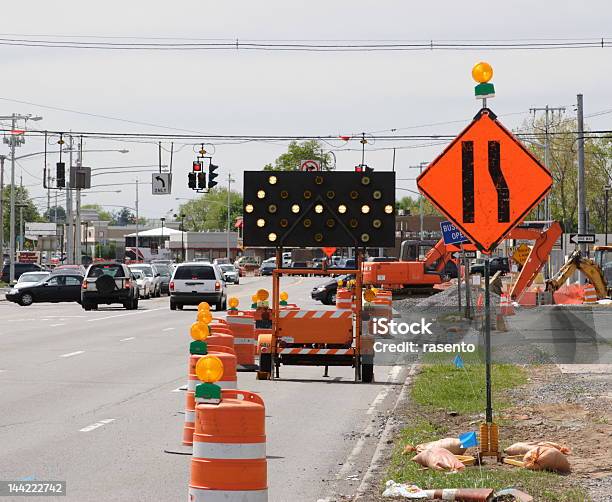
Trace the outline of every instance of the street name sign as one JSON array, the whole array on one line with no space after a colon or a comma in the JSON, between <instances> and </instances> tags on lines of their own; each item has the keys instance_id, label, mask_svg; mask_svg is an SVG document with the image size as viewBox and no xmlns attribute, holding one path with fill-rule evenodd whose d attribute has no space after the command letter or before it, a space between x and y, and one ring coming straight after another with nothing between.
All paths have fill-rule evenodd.
<instances>
[{"instance_id":1,"label":"street name sign","mask_svg":"<svg viewBox=\"0 0 612 502\"><path fill-rule=\"evenodd\" d=\"M512 134L499 123L491 110L483 107L473 120L451 143L417 178L417 187L479 250L487 253L493 250L509 231L524 219L531 210L545 197L552 185L552 175Z\"/></svg>"}]
</instances>

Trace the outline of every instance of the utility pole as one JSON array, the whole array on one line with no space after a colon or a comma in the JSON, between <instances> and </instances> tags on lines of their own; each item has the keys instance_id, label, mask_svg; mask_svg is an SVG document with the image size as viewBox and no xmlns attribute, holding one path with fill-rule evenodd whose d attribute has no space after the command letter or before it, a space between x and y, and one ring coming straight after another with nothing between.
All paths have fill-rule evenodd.
<instances>
[{"instance_id":1,"label":"utility pole","mask_svg":"<svg viewBox=\"0 0 612 502\"><path fill-rule=\"evenodd\" d=\"M420 228L419 237L421 241L424 240L424 219L423 196L419 194L419 208L420 224ZM417 165L413 166L409 166L409 168L418 168L420 174L422 174L423 168L429 164L429 162L421 162Z\"/></svg>"},{"instance_id":2,"label":"utility pole","mask_svg":"<svg viewBox=\"0 0 612 502\"><path fill-rule=\"evenodd\" d=\"M587 230L586 225L585 181L584 148L584 121L583 98L583 94L577 94L577 114L578 144L578 178L577 182L578 200L578 234L585 234ZM581 251L585 252L585 244L581 244L580 247Z\"/></svg>"},{"instance_id":3,"label":"utility pole","mask_svg":"<svg viewBox=\"0 0 612 502\"><path fill-rule=\"evenodd\" d=\"M15 152L16 148L25 142L24 134L20 131L16 130L17 120L33 120L37 121L42 119L42 117L33 117L29 114L23 115L13 113L11 116L0 116L0 120L11 120L11 134L3 139L5 143L9 145L11 153L11 173L10 178L11 182L10 199L10 212L9 216L10 222L9 265L9 281L12 282L15 278L15 269L14 265L16 256L15 253L15 166Z\"/></svg>"},{"instance_id":4,"label":"utility pole","mask_svg":"<svg viewBox=\"0 0 612 502\"><path fill-rule=\"evenodd\" d=\"M74 259L76 264L82 264L82 244L81 213L81 189L78 185L76 188L76 206L75 229L75 255ZM82 165L82 155L83 153L82 136L79 142L79 151L77 165L78 170Z\"/></svg>"},{"instance_id":5,"label":"utility pole","mask_svg":"<svg viewBox=\"0 0 612 502\"><path fill-rule=\"evenodd\" d=\"M4 198L4 164L7 156L0 155L0 266L3 266L4 262Z\"/></svg>"},{"instance_id":6,"label":"utility pole","mask_svg":"<svg viewBox=\"0 0 612 502\"><path fill-rule=\"evenodd\" d=\"M226 242L226 257L230 260L230 236L231 212L230 194L231 192L231 183L235 181L232 177L230 173L228 173L228 177L227 200L227 219Z\"/></svg>"},{"instance_id":7,"label":"utility pole","mask_svg":"<svg viewBox=\"0 0 612 502\"><path fill-rule=\"evenodd\" d=\"M138 250L139 246L139 188L138 184L139 182L137 177L135 183L136 197L135 201L136 219L136 237L135 241L136 245L136 256L138 260L139 252Z\"/></svg>"},{"instance_id":8,"label":"utility pole","mask_svg":"<svg viewBox=\"0 0 612 502\"><path fill-rule=\"evenodd\" d=\"M70 185L72 163L73 137L70 135L69 144L69 162L65 173L66 177L66 220L65 224L66 242L66 264L72 264L74 260L73 247L73 227L72 204L72 195ZM64 147L60 144L60 149Z\"/></svg>"}]
</instances>

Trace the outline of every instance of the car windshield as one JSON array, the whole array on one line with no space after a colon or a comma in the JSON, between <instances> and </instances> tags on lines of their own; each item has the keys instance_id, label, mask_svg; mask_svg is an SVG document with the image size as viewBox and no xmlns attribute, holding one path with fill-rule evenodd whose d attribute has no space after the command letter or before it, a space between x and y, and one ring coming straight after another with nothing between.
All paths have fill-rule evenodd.
<instances>
[{"instance_id":1,"label":"car windshield","mask_svg":"<svg viewBox=\"0 0 612 502\"><path fill-rule=\"evenodd\" d=\"M141 271L137 270L132 270L132 273L136 279L143 279L144 277L143 273Z\"/></svg>"},{"instance_id":2,"label":"car windshield","mask_svg":"<svg viewBox=\"0 0 612 502\"><path fill-rule=\"evenodd\" d=\"M99 277L103 275L109 275L112 277L123 277L123 269L121 265L117 264L109 264L105 265L98 265L92 266L89 272L88 277Z\"/></svg>"},{"instance_id":3,"label":"car windshield","mask_svg":"<svg viewBox=\"0 0 612 502\"><path fill-rule=\"evenodd\" d=\"M220 265L220 269L224 272L234 272L235 270L235 268L231 265Z\"/></svg>"},{"instance_id":4,"label":"car windshield","mask_svg":"<svg viewBox=\"0 0 612 502\"><path fill-rule=\"evenodd\" d=\"M189 265L179 266L175 272L174 279L179 280L214 280L216 279L213 267L209 266Z\"/></svg>"},{"instance_id":5,"label":"car windshield","mask_svg":"<svg viewBox=\"0 0 612 502\"><path fill-rule=\"evenodd\" d=\"M155 266L162 277L163 276L170 276L171 272L169 266L165 264L155 264Z\"/></svg>"},{"instance_id":6,"label":"car windshield","mask_svg":"<svg viewBox=\"0 0 612 502\"><path fill-rule=\"evenodd\" d=\"M24 274L20 276L17 282L18 283L35 283L41 281L46 278L49 274L47 273L39 273L35 274Z\"/></svg>"},{"instance_id":7,"label":"car windshield","mask_svg":"<svg viewBox=\"0 0 612 502\"><path fill-rule=\"evenodd\" d=\"M133 267L132 270L137 270L142 272L147 277L153 277L153 273L150 267Z\"/></svg>"}]
</instances>

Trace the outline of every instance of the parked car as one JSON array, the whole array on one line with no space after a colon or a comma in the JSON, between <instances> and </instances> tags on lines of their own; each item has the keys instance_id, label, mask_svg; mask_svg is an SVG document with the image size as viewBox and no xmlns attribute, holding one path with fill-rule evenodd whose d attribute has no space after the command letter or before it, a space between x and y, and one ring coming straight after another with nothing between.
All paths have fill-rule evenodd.
<instances>
[{"instance_id":1,"label":"parked car","mask_svg":"<svg viewBox=\"0 0 612 502\"><path fill-rule=\"evenodd\" d=\"M237 269L233 265L229 264L220 264L219 267L223 275L225 282L235 284L239 284L239 273Z\"/></svg>"},{"instance_id":2,"label":"parked car","mask_svg":"<svg viewBox=\"0 0 612 502\"><path fill-rule=\"evenodd\" d=\"M138 294L139 298L147 299L151 298L152 292L152 284L150 280L143 271L139 270L131 270L131 273L138 286Z\"/></svg>"},{"instance_id":3,"label":"parked car","mask_svg":"<svg viewBox=\"0 0 612 502\"><path fill-rule=\"evenodd\" d=\"M371 257L366 260L366 261L371 262L396 262L399 260L395 257L391 257L383 256L381 257Z\"/></svg>"},{"instance_id":4,"label":"parked car","mask_svg":"<svg viewBox=\"0 0 612 502\"><path fill-rule=\"evenodd\" d=\"M231 264L232 263L230 259L226 257L224 258L215 258L213 261L214 264L217 265Z\"/></svg>"},{"instance_id":5,"label":"parked car","mask_svg":"<svg viewBox=\"0 0 612 502\"><path fill-rule=\"evenodd\" d=\"M259 273L261 276L265 276L272 275L273 270L277 267L276 266L274 262L264 261L261 265L259 269Z\"/></svg>"},{"instance_id":6,"label":"parked car","mask_svg":"<svg viewBox=\"0 0 612 502\"><path fill-rule=\"evenodd\" d=\"M162 282L161 275L157 268L157 265L151 264L140 263L138 264L133 264L129 265L130 270L141 270L150 280L152 284L152 297L160 297L162 292Z\"/></svg>"},{"instance_id":7,"label":"parked car","mask_svg":"<svg viewBox=\"0 0 612 502\"><path fill-rule=\"evenodd\" d=\"M507 257L493 257L490 261L490 274L491 276L497 272L497 271L501 271L502 275L510 271L509 262ZM470 274L477 274L484 275L484 259L479 259L470 265Z\"/></svg>"},{"instance_id":8,"label":"parked car","mask_svg":"<svg viewBox=\"0 0 612 502\"><path fill-rule=\"evenodd\" d=\"M349 259L344 259L339 262L336 266L337 268L346 269L355 269L356 265L356 262L354 258L347 258Z\"/></svg>"},{"instance_id":9,"label":"parked car","mask_svg":"<svg viewBox=\"0 0 612 502\"><path fill-rule=\"evenodd\" d=\"M131 272L127 265L117 262L99 262L89 266L82 284L81 297L81 303L84 310L97 309L99 304L108 304L119 303L129 310L135 310L138 306L138 287L136 283L132 278Z\"/></svg>"},{"instance_id":10,"label":"parked car","mask_svg":"<svg viewBox=\"0 0 612 502\"><path fill-rule=\"evenodd\" d=\"M72 274L53 274L42 280L34 283L24 283L20 288L14 287L6 294L6 299L24 306L28 306L37 302L81 302L81 285L83 280L83 276Z\"/></svg>"},{"instance_id":11,"label":"parked car","mask_svg":"<svg viewBox=\"0 0 612 502\"><path fill-rule=\"evenodd\" d=\"M180 263L175 270L170 281L170 310L182 309L184 305L197 305L203 301L215 306L217 311L225 310L227 305L227 296L225 284L222 273L219 267L213 264L207 264L196 262Z\"/></svg>"},{"instance_id":12,"label":"parked car","mask_svg":"<svg viewBox=\"0 0 612 502\"><path fill-rule=\"evenodd\" d=\"M331 305L335 304L338 285L338 280L346 281L354 278L354 276L346 274L340 276L328 279L327 281L314 288L311 292L311 298L314 300L321 301L325 305Z\"/></svg>"},{"instance_id":13,"label":"parked car","mask_svg":"<svg viewBox=\"0 0 612 502\"><path fill-rule=\"evenodd\" d=\"M14 279L17 280L24 272L40 271L44 268L35 263L24 263L18 262L14 264ZM0 280L8 284L10 277L10 267L8 263L3 266L1 277L0 275Z\"/></svg>"},{"instance_id":14,"label":"parked car","mask_svg":"<svg viewBox=\"0 0 612 502\"><path fill-rule=\"evenodd\" d=\"M42 281L47 278L51 273L47 271L37 271L35 272L26 272L21 275L13 287L18 289L27 285L31 285Z\"/></svg>"},{"instance_id":15,"label":"parked car","mask_svg":"<svg viewBox=\"0 0 612 502\"><path fill-rule=\"evenodd\" d=\"M162 263L154 263L154 265L160 275L160 279L161 293L164 294L169 294L169 284L171 276L173 272L172 268L168 264Z\"/></svg>"},{"instance_id":16,"label":"parked car","mask_svg":"<svg viewBox=\"0 0 612 502\"><path fill-rule=\"evenodd\" d=\"M59 265L52 269L52 274L60 273L67 274L75 274L79 275L84 276L86 272L86 268L82 265Z\"/></svg>"}]
</instances>

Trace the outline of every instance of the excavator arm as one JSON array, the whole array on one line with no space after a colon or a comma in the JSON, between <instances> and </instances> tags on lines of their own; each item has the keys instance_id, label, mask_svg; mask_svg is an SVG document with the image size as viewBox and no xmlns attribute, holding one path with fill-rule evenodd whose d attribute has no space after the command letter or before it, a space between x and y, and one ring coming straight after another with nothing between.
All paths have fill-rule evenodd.
<instances>
[{"instance_id":1,"label":"excavator arm","mask_svg":"<svg viewBox=\"0 0 612 502\"><path fill-rule=\"evenodd\" d=\"M554 221L544 230L520 226L513 229L507 237L512 239L533 240L535 241L530 253L523 267L514 284L510 293L512 300L518 300L529 286L532 284L535 278L546 262L555 243L563 232L560 222Z\"/></svg>"},{"instance_id":2,"label":"excavator arm","mask_svg":"<svg viewBox=\"0 0 612 502\"><path fill-rule=\"evenodd\" d=\"M605 298L607 295L607 285L600 268L591 260L583 256L579 250L575 250L570 256L567 261L555 275L550 279L546 281L546 289L552 292L556 291L578 270L585 274L595 288L598 298Z\"/></svg>"}]
</instances>

